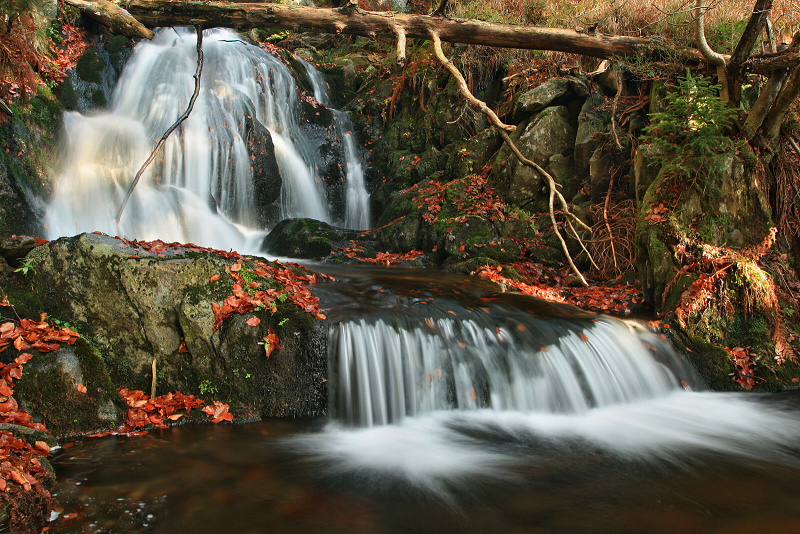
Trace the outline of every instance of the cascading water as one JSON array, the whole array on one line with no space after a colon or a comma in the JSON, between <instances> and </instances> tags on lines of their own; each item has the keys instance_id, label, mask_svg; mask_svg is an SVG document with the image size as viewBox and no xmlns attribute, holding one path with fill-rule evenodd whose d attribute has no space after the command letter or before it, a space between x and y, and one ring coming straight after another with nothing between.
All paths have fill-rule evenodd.
<instances>
[{"instance_id":1,"label":"cascading water","mask_svg":"<svg viewBox=\"0 0 800 534\"><path fill-rule=\"evenodd\" d=\"M584 325L563 321L525 321L517 324L525 327L524 332L506 324L500 326L481 317L457 319L442 317L428 318L421 326L412 319L401 325L391 325L382 319L344 323L333 328L331 338L336 377L333 406L338 419L357 426L397 423L406 417L446 409L475 410L486 407L494 410L565 414L583 414L590 409L663 396L679 387L679 382L669 368L655 360L640 343L624 343L627 338L636 339L614 321L604 320ZM680 367L674 358L672 368Z\"/></svg>"},{"instance_id":2,"label":"cascading water","mask_svg":"<svg viewBox=\"0 0 800 534\"><path fill-rule=\"evenodd\" d=\"M614 319L554 310L535 311L536 301L501 295L463 297L465 289L449 290L439 281L427 287L421 277L415 277L412 290L404 295L394 282L368 280L343 297L318 290L330 308L329 359L332 420L323 432L293 439L292 446L320 460L319 469L333 476L362 474L372 481L379 477L403 480L447 498L452 485L476 475L483 480L509 480L520 462L551 448L568 450L592 447L612 455L684 464L687 457L707 454L759 458L769 455L796 466L796 443L800 435L797 415L780 407L759 405L758 398L703 391L692 368L672 351L669 344L643 329Z\"/></svg>"},{"instance_id":3,"label":"cascading water","mask_svg":"<svg viewBox=\"0 0 800 534\"><path fill-rule=\"evenodd\" d=\"M328 85L317 70L310 63L303 61L314 90L314 98L333 112L335 126L342 138L341 142L343 146L346 164L345 183L346 190L345 203L346 208L344 225L348 228L364 230L370 228L370 219L369 196L365 186L362 159L356 150L355 137L352 131L353 125L348 115L331 107L329 89Z\"/></svg>"},{"instance_id":4,"label":"cascading water","mask_svg":"<svg viewBox=\"0 0 800 534\"><path fill-rule=\"evenodd\" d=\"M225 249L254 250L267 225L288 217L308 217L332 223L325 185L319 174L318 143L299 120L300 93L290 70L276 56L244 42L229 30L206 30L203 43L204 61L199 96L188 119L171 135L143 177L117 225L114 218L130 182L156 142L186 108L192 94L197 57L194 33L161 29L152 41L140 43L122 75L109 112L87 117L71 112L65 115L66 145L59 178L45 218L49 237L96 230L143 239L189 242ZM369 225L360 161L355 150L348 152L348 187L357 182L358 194L348 197L344 225L362 229ZM346 115L337 113L338 121L346 128ZM307 69L319 76L310 64Z\"/></svg>"},{"instance_id":5,"label":"cascading water","mask_svg":"<svg viewBox=\"0 0 800 534\"><path fill-rule=\"evenodd\" d=\"M50 532L180 533L191 532L381 533L548 532L615 534L622 532L737 532L756 524L759 532L797 532L800 525L800 394L759 395L687 391L681 381L696 385L691 370L656 336L628 324L519 296L493 293L479 282L416 270L331 268L337 282L314 287L330 321L328 381L332 404L328 421L267 420L243 425L169 428L134 439L79 440L54 461L60 477L56 496L69 515Z\"/></svg>"}]
</instances>

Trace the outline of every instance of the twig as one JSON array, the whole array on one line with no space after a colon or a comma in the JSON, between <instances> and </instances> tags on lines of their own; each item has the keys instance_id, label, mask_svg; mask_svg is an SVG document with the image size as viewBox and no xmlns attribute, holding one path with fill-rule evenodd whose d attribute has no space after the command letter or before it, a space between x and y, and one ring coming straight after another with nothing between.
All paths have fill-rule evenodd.
<instances>
[{"instance_id":1,"label":"twig","mask_svg":"<svg viewBox=\"0 0 800 534\"><path fill-rule=\"evenodd\" d=\"M564 213L572 217L588 230L590 230L582 221L569 211L567 202L557 189L557 184L550 174L545 171L542 167L525 157L511 139L507 132L516 130L516 126L503 124L497 116L485 103L474 96L469 89L461 73L449 60L443 52L439 35L433 31L429 31L436 56L443 65L456 79L462 94L470 104L480 109L489 119L492 125L497 128L506 143L517 158L522 164L533 169L548 181L550 194L549 199L549 212L553 230L561 244L563 252L572 270L584 286L588 286L586 280L576 266L569 251L565 241L559 230L554 211L554 198L558 197ZM572 227L568 216L567 222L585 252L591 257L577 233Z\"/></svg>"},{"instance_id":2,"label":"twig","mask_svg":"<svg viewBox=\"0 0 800 534\"><path fill-rule=\"evenodd\" d=\"M609 236L609 241L615 270L619 270L616 255L614 240L610 224L608 218L608 207L613 187L615 173L610 173L610 181L603 208L603 215L605 223ZM613 112L612 114L612 125L613 123Z\"/></svg>"},{"instance_id":3,"label":"twig","mask_svg":"<svg viewBox=\"0 0 800 534\"><path fill-rule=\"evenodd\" d=\"M152 368L151 391L151 396L150 394L151 399L155 399L156 395L157 373L157 360L154 355L152 362Z\"/></svg>"},{"instance_id":4,"label":"twig","mask_svg":"<svg viewBox=\"0 0 800 534\"><path fill-rule=\"evenodd\" d=\"M202 27L196 26L197 42L196 48L197 52L197 67L194 75L195 85L194 91L186 110L164 134L156 145L149 157L141 167L137 173L129 187L116 215L116 223L119 224L123 212L130 197L144 172L153 160L167 139L175 129L189 117L199 93L200 87L200 80L203 64L202 39Z\"/></svg>"},{"instance_id":5,"label":"twig","mask_svg":"<svg viewBox=\"0 0 800 534\"><path fill-rule=\"evenodd\" d=\"M623 86L624 80L621 72L618 68L615 73L615 80L617 84L617 90L613 101L611 113L611 128L616 144L619 149L623 148L617 133L616 123L616 119L615 117L620 97L623 90Z\"/></svg>"}]
</instances>

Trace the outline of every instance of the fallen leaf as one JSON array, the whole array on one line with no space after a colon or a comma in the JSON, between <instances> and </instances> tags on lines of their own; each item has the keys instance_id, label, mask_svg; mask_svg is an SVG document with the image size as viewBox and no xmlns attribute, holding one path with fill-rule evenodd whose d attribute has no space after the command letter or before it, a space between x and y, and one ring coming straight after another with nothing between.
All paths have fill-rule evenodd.
<instances>
[{"instance_id":1,"label":"fallen leaf","mask_svg":"<svg viewBox=\"0 0 800 534\"><path fill-rule=\"evenodd\" d=\"M255 327L259 325L261 321L258 317L252 317L246 321L247 326Z\"/></svg>"},{"instance_id":2,"label":"fallen leaf","mask_svg":"<svg viewBox=\"0 0 800 534\"><path fill-rule=\"evenodd\" d=\"M87 393L87 389L85 385L83 384L77 384L76 389L81 393L85 394Z\"/></svg>"}]
</instances>

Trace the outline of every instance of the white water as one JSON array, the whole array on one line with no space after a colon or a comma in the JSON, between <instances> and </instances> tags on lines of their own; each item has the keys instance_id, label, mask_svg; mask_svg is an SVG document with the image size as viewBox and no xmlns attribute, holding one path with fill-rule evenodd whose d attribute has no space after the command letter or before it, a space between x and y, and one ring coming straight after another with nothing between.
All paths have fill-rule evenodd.
<instances>
[{"instance_id":1,"label":"white water","mask_svg":"<svg viewBox=\"0 0 800 534\"><path fill-rule=\"evenodd\" d=\"M611 318L592 322L524 320L518 330L502 320L496 328L478 320L444 317L416 327L394 327L381 320L361 320L332 327L330 339L333 421L321 432L293 439L291 445L318 462L325 475L363 476L375 483L398 479L448 500L450 490L480 481L514 481L521 466L552 461L554 451L666 463L682 470L707 457L747 458L800 467L800 414L773 401L748 394L691 391L681 383L695 380L666 344L650 335L635 332Z\"/></svg>"},{"instance_id":2,"label":"white water","mask_svg":"<svg viewBox=\"0 0 800 534\"><path fill-rule=\"evenodd\" d=\"M365 184L362 158L356 149L355 139L352 122L347 114L332 108L330 101L329 87L320 74L310 63L303 61L314 90L314 98L332 111L334 118L334 124L342 138L346 164L345 173L345 185L346 189L345 202L345 227L354 229L363 230L370 228L369 194L366 189Z\"/></svg>"},{"instance_id":3,"label":"white water","mask_svg":"<svg viewBox=\"0 0 800 534\"><path fill-rule=\"evenodd\" d=\"M136 238L188 242L225 249L248 250L265 231L256 197L251 155L247 143L247 121L258 121L271 135L280 176L267 176L266 180L282 180L277 210L279 218L306 217L331 222L324 185L320 179L315 144L298 124L299 90L289 70L281 61L260 48L244 43L235 33L225 30L206 30L203 43L204 61L199 96L188 119L173 133L142 178L117 226L114 218L129 184L157 141L187 107L194 88L196 61L196 40L193 32L160 30L151 42L140 42L120 79L109 112L89 117L69 112L65 117L65 147L60 165L61 171L45 218L49 238L85 231L99 231ZM345 224L360 228L368 226L368 212L366 222L348 216ZM361 197L347 211L363 212ZM363 179L348 171L348 182ZM360 167L360 162L347 160L347 167Z\"/></svg>"}]
</instances>

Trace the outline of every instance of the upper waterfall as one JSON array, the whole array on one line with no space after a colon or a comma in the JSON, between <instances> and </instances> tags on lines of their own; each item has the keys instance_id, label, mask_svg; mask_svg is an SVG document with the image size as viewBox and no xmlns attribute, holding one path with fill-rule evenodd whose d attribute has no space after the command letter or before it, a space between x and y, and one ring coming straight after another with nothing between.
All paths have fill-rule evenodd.
<instances>
[{"instance_id":1,"label":"upper waterfall","mask_svg":"<svg viewBox=\"0 0 800 534\"><path fill-rule=\"evenodd\" d=\"M350 128L343 113L331 110L336 119L327 127L314 124L302 115L304 92L288 66L279 57L246 42L230 30L205 30L203 46L204 59L199 96L188 119L170 136L141 179L117 226L114 218L131 181L157 141L185 110L193 92L197 58L195 35L187 30L163 30L150 42L140 42L122 74L109 111L88 117L69 112L65 117L65 144L57 184L45 217L49 238L95 230L142 239L191 242L222 249L255 250L267 227L284 218L305 217L359 229L367 228L369 223L361 160L358 151L348 148L339 157L339 165L347 169L344 215L338 215L332 200L340 178L323 175L319 129L336 138L338 129ZM305 74L317 85L322 76L308 63ZM353 187L359 190L354 196L348 190Z\"/></svg>"}]
</instances>

